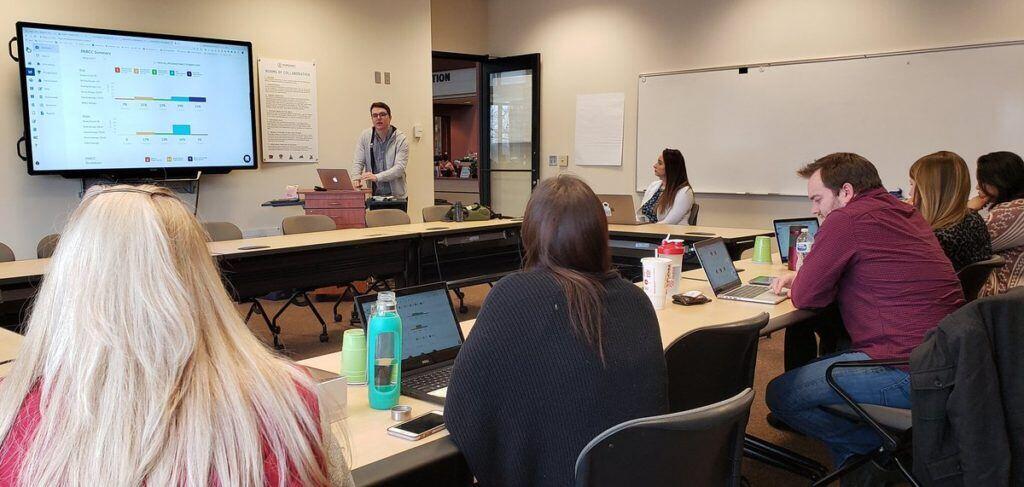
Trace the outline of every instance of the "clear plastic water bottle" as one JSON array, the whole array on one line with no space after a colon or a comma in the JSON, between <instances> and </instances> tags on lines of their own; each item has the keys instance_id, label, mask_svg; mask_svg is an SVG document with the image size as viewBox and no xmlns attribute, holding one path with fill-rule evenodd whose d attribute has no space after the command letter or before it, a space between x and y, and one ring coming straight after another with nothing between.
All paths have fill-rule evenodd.
<instances>
[{"instance_id":1,"label":"clear plastic water bottle","mask_svg":"<svg viewBox=\"0 0 1024 487\"><path fill-rule=\"evenodd\" d=\"M378 296L375 310L370 319L367 328L367 369L369 404L372 409L389 409L397 404L401 386L402 323L397 311L396 298L394 292L380 292Z\"/></svg>"},{"instance_id":2,"label":"clear plastic water bottle","mask_svg":"<svg viewBox=\"0 0 1024 487\"><path fill-rule=\"evenodd\" d=\"M803 228L800 233L796 241L795 246L798 257L796 268L797 271L802 267L804 260L811 250L814 242L813 235L812 237L807 228Z\"/></svg>"}]
</instances>

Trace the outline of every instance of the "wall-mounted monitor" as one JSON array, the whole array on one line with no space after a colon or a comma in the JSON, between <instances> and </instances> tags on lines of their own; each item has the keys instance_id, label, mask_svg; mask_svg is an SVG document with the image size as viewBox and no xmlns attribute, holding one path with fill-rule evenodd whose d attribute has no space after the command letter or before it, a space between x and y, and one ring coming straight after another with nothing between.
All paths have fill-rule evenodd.
<instances>
[{"instance_id":1,"label":"wall-mounted monitor","mask_svg":"<svg viewBox=\"0 0 1024 487\"><path fill-rule=\"evenodd\" d=\"M245 42L18 22L17 31L29 174L60 174L68 177L103 176L158 176L255 168L257 164L254 97L251 43Z\"/></svg>"}]
</instances>

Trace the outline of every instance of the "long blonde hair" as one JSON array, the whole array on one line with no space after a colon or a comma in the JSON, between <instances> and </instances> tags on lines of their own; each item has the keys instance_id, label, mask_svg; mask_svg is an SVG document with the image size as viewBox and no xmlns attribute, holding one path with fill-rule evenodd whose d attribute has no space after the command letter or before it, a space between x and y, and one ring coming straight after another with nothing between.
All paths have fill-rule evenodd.
<instances>
[{"instance_id":1,"label":"long blonde hair","mask_svg":"<svg viewBox=\"0 0 1024 487\"><path fill-rule=\"evenodd\" d=\"M967 204L971 187L969 170L964 160L957 154L947 151L940 151L922 157L911 166L909 174L915 185L911 202L920 212L933 229L942 229L960 223L965 217L968 211Z\"/></svg>"},{"instance_id":2,"label":"long blonde hair","mask_svg":"<svg viewBox=\"0 0 1024 487\"><path fill-rule=\"evenodd\" d=\"M39 386L41 421L20 465L21 485L139 485L200 486L215 482L225 486L265 484L263 445L276 461L282 486L290 477L304 485L327 484L319 422L297 389L315 390L311 379L268 349L250 333L228 295L206 245L205 233L185 205L168 190L152 186L116 186L91 188L67 224L37 296L15 367L0 386L0 455L10 455L8 438L26 396Z\"/></svg>"}]
</instances>

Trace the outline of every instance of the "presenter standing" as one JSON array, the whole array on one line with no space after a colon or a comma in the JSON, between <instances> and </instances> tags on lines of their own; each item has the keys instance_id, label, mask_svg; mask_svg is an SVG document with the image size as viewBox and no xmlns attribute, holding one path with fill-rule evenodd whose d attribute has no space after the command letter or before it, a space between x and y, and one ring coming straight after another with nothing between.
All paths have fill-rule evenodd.
<instances>
[{"instance_id":1,"label":"presenter standing","mask_svg":"<svg viewBox=\"0 0 1024 487\"><path fill-rule=\"evenodd\" d=\"M370 105L371 127L362 132L357 141L354 156L352 173L363 188L369 184L375 196L392 196L396 198L406 198L406 183L405 172L408 161L409 149L406 137L401 131L391 125L391 111L388 105L382 102L375 102Z\"/></svg>"}]
</instances>

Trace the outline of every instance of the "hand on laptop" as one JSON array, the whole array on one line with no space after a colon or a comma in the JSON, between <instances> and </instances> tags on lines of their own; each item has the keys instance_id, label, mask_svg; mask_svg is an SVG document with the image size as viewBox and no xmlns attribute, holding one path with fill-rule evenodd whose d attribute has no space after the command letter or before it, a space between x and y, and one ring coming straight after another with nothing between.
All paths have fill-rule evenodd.
<instances>
[{"instance_id":1,"label":"hand on laptop","mask_svg":"<svg viewBox=\"0 0 1024 487\"><path fill-rule=\"evenodd\" d=\"M778 295L789 295L790 290L789 290L796 276L796 272L789 271L773 279L771 287L772 292Z\"/></svg>"}]
</instances>

